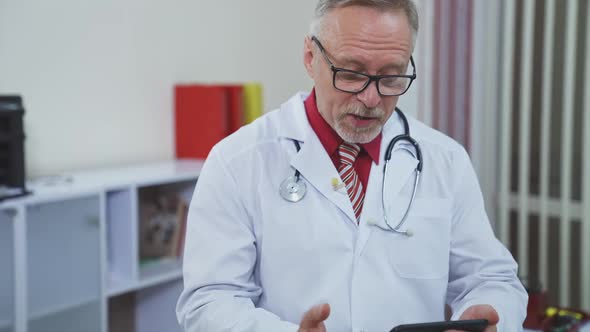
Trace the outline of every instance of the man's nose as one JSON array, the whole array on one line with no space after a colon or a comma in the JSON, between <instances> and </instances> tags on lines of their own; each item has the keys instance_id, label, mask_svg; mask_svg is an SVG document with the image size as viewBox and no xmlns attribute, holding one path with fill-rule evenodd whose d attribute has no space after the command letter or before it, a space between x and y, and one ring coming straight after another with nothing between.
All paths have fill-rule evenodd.
<instances>
[{"instance_id":1,"label":"man's nose","mask_svg":"<svg viewBox=\"0 0 590 332\"><path fill-rule=\"evenodd\" d=\"M377 82L375 81L369 84L362 92L356 94L358 100L362 102L367 108L372 108L377 107L381 100L381 96L379 94L377 87Z\"/></svg>"}]
</instances>

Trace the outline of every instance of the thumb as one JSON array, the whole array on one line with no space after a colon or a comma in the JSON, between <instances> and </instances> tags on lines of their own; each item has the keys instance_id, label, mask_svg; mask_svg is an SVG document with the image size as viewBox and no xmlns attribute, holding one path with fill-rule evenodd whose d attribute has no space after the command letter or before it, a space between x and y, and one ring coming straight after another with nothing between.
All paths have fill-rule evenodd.
<instances>
[{"instance_id":1,"label":"thumb","mask_svg":"<svg viewBox=\"0 0 590 332\"><path fill-rule=\"evenodd\" d=\"M330 313L330 308L329 304L325 303L323 304L315 305L309 310L305 313L300 324L300 329L306 329L317 328L323 325L323 321L327 319Z\"/></svg>"},{"instance_id":2,"label":"thumb","mask_svg":"<svg viewBox=\"0 0 590 332\"><path fill-rule=\"evenodd\" d=\"M499 322L499 315L493 307L489 305L473 305L465 310L458 320L463 320L486 319L488 322L488 327L483 331L487 332L496 331L495 325ZM454 330L448 330L445 332L458 332L460 331Z\"/></svg>"},{"instance_id":3,"label":"thumb","mask_svg":"<svg viewBox=\"0 0 590 332\"><path fill-rule=\"evenodd\" d=\"M484 319L488 320L488 325L493 326L497 324L499 320L499 315L493 307L489 305L475 305L466 309L464 313L461 315L460 319L464 320L471 319Z\"/></svg>"}]
</instances>

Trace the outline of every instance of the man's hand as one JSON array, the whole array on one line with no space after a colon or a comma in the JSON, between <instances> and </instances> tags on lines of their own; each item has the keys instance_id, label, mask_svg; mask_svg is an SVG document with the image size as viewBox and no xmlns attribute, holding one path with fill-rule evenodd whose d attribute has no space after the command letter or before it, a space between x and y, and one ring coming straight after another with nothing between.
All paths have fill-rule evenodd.
<instances>
[{"instance_id":1,"label":"man's hand","mask_svg":"<svg viewBox=\"0 0 590 332\"><path fill-rule=\"evenodd\" d=\"M300 323L299 332L326 332L324 322L328 317L330 313L330 305L325 303L314 306L309 310L305 313Z\"/></svg>"},{"instance_id":2,"label":"man's hand","mask_svg":"<svg viewBox=\"0 0 590 332\"><path fill-rule=\"evenodd\" d=\"M497 332L496 324L498 323L499 319L499 315L493 307L489 305L475 305L466 309L459 319L461 320L482 319L488 319L488 327L483 332ZM458 331L454 330L446 332L460 332Z\"/></svg>"}]
</instances>

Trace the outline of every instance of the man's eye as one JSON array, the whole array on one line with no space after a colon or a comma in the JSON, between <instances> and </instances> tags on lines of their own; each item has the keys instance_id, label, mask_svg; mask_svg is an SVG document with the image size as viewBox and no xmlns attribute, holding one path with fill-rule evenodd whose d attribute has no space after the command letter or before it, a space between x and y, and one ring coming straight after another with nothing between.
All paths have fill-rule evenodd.
<instances>
[{"instance_id":1,"label":"man's eye","mask_svg":"<svg viewBox=\"0 0 590 332\"><path fill-rule=\"evenodd\" d=\"M346 72L339 72L337 78L346 81L362 81L366 80L366 77L362 75L354 73Z\"/></svg>"}]
</instances>

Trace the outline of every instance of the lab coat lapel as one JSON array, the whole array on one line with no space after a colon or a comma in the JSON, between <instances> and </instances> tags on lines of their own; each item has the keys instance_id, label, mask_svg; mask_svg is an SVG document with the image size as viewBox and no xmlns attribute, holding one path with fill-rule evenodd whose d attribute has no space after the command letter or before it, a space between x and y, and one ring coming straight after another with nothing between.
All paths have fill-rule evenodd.
<instances>
[{"instance_id":1,"label":"lab coat lapel","mask_svg":"<svg viewBox=\"0 0 590 332\"><path fill-rule=\"evenodd\" d=\"M335 191L331 183L333 178L340 179L338 172L326 150L313 130L307 119L303 102L308 95L307 93L300 93L294 96L281 106L282 114L281 129L282 136L292 140L297 140L302 143L300 151L291 158L290 163L292 167L299 171L305 180L322 194L327 199L341 210L355 226L357 225L356 218L345 187Z\"/></svg>"},{"instance_id":2,"label":"lab coat lapel","mask_svg":"<svg viewBox=\"0 0 590 332\"><path fill-rule=\"evenodd\" d=\"M332 178L340 179L339 174L334 166L332 161L325 150L323 146L311 128L298 154L293 157L290 164L301 173L304 178L324 196L346 214L351 222L357 225L355 215L349 198L345 188L343 187L338 190L334 190L332 183Z\"/></svg>"}]
</instances>

